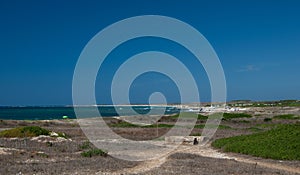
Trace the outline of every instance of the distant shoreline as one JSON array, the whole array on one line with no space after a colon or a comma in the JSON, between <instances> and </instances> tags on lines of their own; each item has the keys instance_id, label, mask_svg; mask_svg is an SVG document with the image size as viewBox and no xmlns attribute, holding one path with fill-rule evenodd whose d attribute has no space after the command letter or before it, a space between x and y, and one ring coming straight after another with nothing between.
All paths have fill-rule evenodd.
<instances>
[{"instance_id":1,"label":"distant shoreline","mask_svg":"<svg viewBox=\"0 0 300 175\"><path fill-rule=\"evenodd\" d=\"M106 104L86 105L74 105L70 104L66 105L0 105L0 108L7 107L93 107L112 106L181 106L179 105L185 106L183 105L187 106L192 105L190 106L198 105L217 104L224 104L243 103L276 103L293 101L296 102L300 102L300 99L283 99L281 100L261 100L257 101L251 100L233 100L225 102L195 102L179 103L173 102L175 103L163 104L158 103L156 104L147 104L143 103L139 104L115 104L117 105L111 104Z\"/></svg>"},{"instance_id":2,"label":"distant shoreline","mask_svg":"<svg viewBox=\"0 0 300 175\"><path fill-rule=\"evenodd\" d=\"M172 106L167 106L151 105L153 106L145 105L126 105L114 106L108 105L104 106L78 106L74 107L70 106L68 107L64 106L56 107L50 106L52 107L31 107L33 106L25 107L4 107L0 108L0 119L23 120L42 120L65 119L88 118L95 117L113 117L124 116L143 115L147 115L151 110L151 115L170 114L174 114L179 112L179 108Z\"/></svg>"}]
</instances>

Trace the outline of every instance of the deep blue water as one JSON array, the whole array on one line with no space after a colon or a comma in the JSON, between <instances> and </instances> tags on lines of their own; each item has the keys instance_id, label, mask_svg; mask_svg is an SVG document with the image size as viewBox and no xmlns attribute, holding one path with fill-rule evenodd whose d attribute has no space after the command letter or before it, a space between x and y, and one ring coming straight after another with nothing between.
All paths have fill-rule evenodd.
<instances>
[{"instance_id":1,"label":"deep blue water","mask_svg":"<svg viewBox=\"0 0 300 175\"><path fill-rule=\"evenodd\" d=\"M73 107L0 107L0 119L26 120L43 120L60 119L64 116L68 116L68 118L75 119L76 117ZM115 109L115 107L122 111L122 115L135 115L128 109L131 108L139 114L146 114L150 111L150 107L146 106L114 106L116 107L110 106L100 106L102 107L97 107L102 117L108 117L119 116ZM84 117L97 117L91 112L94 107L76 107L83 111L84 111ZM169 114L179 113L179 109L171 107L167 107L164 113ZM163 107L151 107L154 114L157 112L158 114L162 112Z\"/></svg>"}]
</instances>

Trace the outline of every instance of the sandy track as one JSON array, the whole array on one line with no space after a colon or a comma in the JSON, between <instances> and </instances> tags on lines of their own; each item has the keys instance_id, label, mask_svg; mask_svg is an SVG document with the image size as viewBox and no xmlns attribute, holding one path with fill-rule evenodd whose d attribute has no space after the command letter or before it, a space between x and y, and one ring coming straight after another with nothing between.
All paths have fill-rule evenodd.
<instances>
[{"instance_id":1,"label":"sandy track","mask_svg":"<svg viewBox=\"0 0 300 175\"><path fill-rule=\"evenodd\" d=\"M265 162L261 160L252 160L250 159L237 156L232 156L225 153L221 153L214 149L213 150L210 146L207 146L203 147L191 147L190 149L184 150L183 149L183 153L188 153L200 155L200 156L213 158L220 159L232 159L236 161L245 163L252 164L260 166L269 168L274 169L280 170L292 173L300 173L300 168L288 166L286 165L282 165L279 163L271 163Z\"/></svg>"},{"instance_id":2,"label":"sandy track","mask_svg":"<svg viewBox=\"0 0 300 175\"><path fill-rule=\"evenodd\" d=\"M110 174L114 175L125 174L139 174L144 173L150 171L155 168L158 168L163 164L168 161L168 157L173 154L178 153L185 153L197 155L204 157L212 158L217 159L229 159L234 160L238 162L249 164L253 164L254 166L258 166L279 170L286 172L295 174L299 174L300 172L300 167L296 167L285 165L283 165L279 163L274 163L266 162L262 160L253 160L249 158L245 158L241 156L231 155L224 153L222 153L214 149L207 145L208 146L181 146L163 157L158 158L151 160L142 162L138 165L134 167L121 170L113 172L99 172L95 174Z\"/></svg>"}]
</instances>

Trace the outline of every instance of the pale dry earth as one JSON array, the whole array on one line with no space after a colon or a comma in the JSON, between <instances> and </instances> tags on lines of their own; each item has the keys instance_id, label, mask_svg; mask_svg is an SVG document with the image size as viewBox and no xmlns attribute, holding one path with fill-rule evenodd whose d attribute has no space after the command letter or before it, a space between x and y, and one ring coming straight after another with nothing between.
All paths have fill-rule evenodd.
<instances>
[{"instance_id":1,"label":"pale dry earth","mask_svg":"<svg viewBox=\"0 0 300 175\"><path fill-rule=\"evenodd\" d=\"M41 136L34 138L0 138L0 174L104 174L193 174L216 174L220 175L235 174L271 174L280 174L285 175L296 174L300 174L300 161L284 161L259 158L245 155L230 153L224 153L210 147L209 144L205 146L191 146L183 145L164 156L145 161L130 161L117 159L109 155L106 157L99 156L91 157L83 157L80 153L84 151L79 146L88 140L75 120L28 121L2 120L0 123L0 130L11 128L18 126L26 126L37 125L56 132L64 132L69 136L68 139ZM219 129L211 140L243 134L250 134L254 132L250 128L262 123L264 118L273 116L279 114L291 113L299 115L299 108L287 108L278 107L274 108L251 108L248 112L252 114L254 118L248 119L226 121L222 121L222 125L230 126L235 129ZM114 132L125 138L135 140L149 140L168 132L169 128L113 128ZM158 122L170 124L175 120L167 117L162 119ZM269 124L298 122L297 121L273 120ZM118 119L110 119L105 122L109 123L119 123ZM201 133L203 129L193 129L192 134ZM197 124L206 124L202 121L198 121ZM151 155L151 151L142 153Z\"/></svg>"}]
</instances>

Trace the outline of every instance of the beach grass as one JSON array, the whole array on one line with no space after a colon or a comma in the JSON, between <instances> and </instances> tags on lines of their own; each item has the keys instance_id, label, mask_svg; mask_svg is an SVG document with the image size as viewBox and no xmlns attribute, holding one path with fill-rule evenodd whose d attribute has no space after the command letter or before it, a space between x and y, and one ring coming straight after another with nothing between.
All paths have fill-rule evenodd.
<instances>
[{"instance_id":1,"label":"beach grass","mask_svg":"<svg viewBox=\"0 0 300 175\"><path fill-rule=\"evenodd\" d=\"M1 131L0 133L0 137L11 138L19 138L30 137L34 137L42 135L54 137L59 137L68 138L70 137L65 134L60 132L55 133L58 135L52 136L51 134L52 132L46 129L42 128L38 126L21 126L23 127L18 127L6 130Z\"/></svg>"},{"instance_id":2,"label":"beach grass","mask_svg":"<svg viewBox=\"0 0 300 175\"><path fill-rule=\"evenodd\" d=\"M211 119L218 119L222 118L224 120L228 120L236 118L251 118L252 116L252 115L244 113L213 113L208 116L200 114L197 114L197 119L200 120L207 120L208 118ZM186 118L195 116L195 114L193 113L183 113L182 116ZM172 118L178 118L179 116L179 114L172 116Z\"/></svg>"},{"instance_id":3,"label":"beach grass","mask_svg":"<svg viewBox=\"0 0 300 175\"><path fill-rule=\"evenodd\" d=\"M171 128L175 126L172 124L159 124L145 125L143 126L135 124L130 123L124 121L117 123L108 125L111 127L122 128L157 128L155 127L164 128Z\"/></svg>"},{"instance_id":4,"label":"beach grass","mask_svg":"<svg viewBox=\"0 0 300 175\"><path fill-rule=\"evenodd\" d=\"M233 129L229 126L225 125L213 125L205 124L207 125L202 124L204 125L201 124L199 125L195 125L194 129L195 128L197 128L202 129L206 127L207 128L211 129L215 128L222 129Z\"/></svg>"},{"instance_id":5,"label":"beach grass","mask_svg":"<svg viewBox=\"0 0 300 175\"><path fill-rule=\"evenodd\" d=\"M244 113L225 113L224 112L223 117L224 120L228 120L236 118L251 118L252 116L252 115Z\"/></svg>"},{"instance_id":6,"label":"beach grass","mask_svg":"<svg viewBox=\"0 0 300 175\"><path fill-rule=\"evenodd\" d=\"M198 114L198 118L196 119L201 120L207 120L208 118L209 117L204 115Z\"/></svg>"},{"instance_id":7,"label":"beach grass","mask_svg":"<svg viewBox=\"0 0 300 175\"><path fill-rule=\"evenodd\" d=\"M110 127L123 128L130 128L141 127L138 125L134 124L123 121L120 121L122 122L111 124L109 124Z\"/></svg>"},{"instance_id":8,"label":"beach grass","mask_svg":"<svg viewBox=\"0 0 300 175\"><path fill-rule=\"evenodd\" d=\"M264 117L264 122L268 122L272 121L272 118L267 118L269 117L265 118Z\"/></svg>"},{"instance_id":9,"label":"beach grass","mask_svg":"<svg viewBox=\"0 0 300 175\"><path fill-rule=\"evenodd\" d=\"M259 127L252 127L248 128L250 131L255 132L260 132L265 131L265 130Z\"/></svg>"},{"instance_id":10,"label":"beach grass","mask_svg":"<svg viewBox=\"0 0 300 175\"><path fill-rule=\"evenodd\" d=\"M176 126L173 124L164 124L164 123L148 125L142 126L130 123L123 121L122 122L114 124L110 124L109 126L111 127L122 128L171 128ZM198 128L203 129L205 126L209 128L227 129L231 129L231 127L230 126L222 125L211 125L199 124L200 125L195 125L194 128ZM180 127L179 125L178 127ZM184 127L183 125L182 127Z\"/></svg>"},{"instance_id":11,"label":"beach grass","mask_svg":"<svg viewBox=\"0 0 300 175\"><path fill-rule=\"evenodd\" d=\"M202 136L202 134L200 133L194 133L190 134L190 136Z\"/></svg>"},{"instance_id":12,"label":"beach grass","mask_svg":"<svg viewBox=\"0 0 300 175\"><path fill-rule=\"evenodd\" d=\"M170 124L159 124L155 125L157 124L154 124L150 125L142 126L142 128L157 128L155 127L164 128L171 128L175 126L176 125Z\"/></svg>"},{"instance_id":13,"label":"beach grass","mask_svg":"<svg viewBox=\"0 0 300 175\"><path fill-rule=\"evenodd\" d=\"M80 154L84 157L88 157L99 156L104 156L104 157L108 155L108 154L107 152L100 149L94 148L95 149L91 149L83 152Z\"/></svg>"},{"instance_id":14,"label":"beach grass","mask_svg":"<svg viewBox=\"0 0 300 175\"><path fill-rule=\"evenodd\" d=\"M244 135L227 138L224 138L216 140L212 143L212 147L219 148L226 152L232 152L245 154L259 157L275 159L282 160L300 160L300 124L282 124L275 127L268 131L256 133L251 135Z\"/></svg>"},{"instance_id":15,"label":"beach grass","mask_svg":"<svg viewBox=\"0 0 300 175\"><path fill-rule=\"evenodd\" d=\"M267 128L274 128L279 126L283 124L269 123L262 123L260 124L256 124L255 127L264 128L262 129Z\"/></svg>"},{"instance_id":16,"label":"beach grass","mask_svg":"<svg viewBox=\"0 0 300 175\"><path fill-rule=\"evenodd\" d=\"M198 114L190 112L181 112L181 113L173 115L173 116L170 117L173 118L180 118L178 117L185 118L195 118L199 116Z\"/></svg>"},{"instance_id":17,"label":"beach grass","mask_svg":"<svg viewBox=\"0 0 300 175\"><path fill-rule=\"evenodd\" d=\"M50 131L45 129L38 126L25 126L23 127L19 127L2 131L0 133L0 137L8 137L6 138L18 137L22 138L23 137L33 137L41 135L50 135Z\"/></svg>"},{"instance_id":18,"label":"beach grass","mask_svg":"<svg viewBox=\"0 0 300 175\"><path fill-rule=\"evenodd\" d=\"M87 141L83 142L83 143L79 145L79 149L82 150L88 149L91 148L90 142L88 141Z\"/></svg>"},{"instance_id":19,"label":"beach grass","mask_svg":"<svg viewBox=\"0 0 300 175\"><path fill-rule=\"evenodd\" d=\"M281 115L277 115L272 118L277 119L287 119L291 120L300 119L300 116L297 116L293 114L285 114Z\"/></svg>"}]
</instances>

